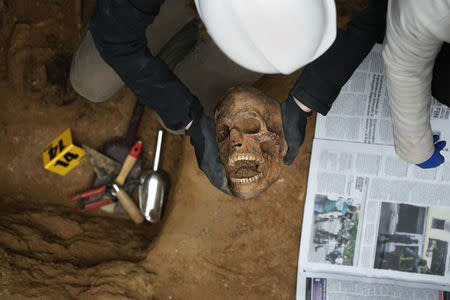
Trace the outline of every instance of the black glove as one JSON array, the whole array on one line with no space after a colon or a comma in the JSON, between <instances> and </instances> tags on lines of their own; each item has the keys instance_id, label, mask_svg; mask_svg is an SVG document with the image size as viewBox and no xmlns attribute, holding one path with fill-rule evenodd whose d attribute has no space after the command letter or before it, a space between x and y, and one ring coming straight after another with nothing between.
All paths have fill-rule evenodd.
<instances>
[{"instance_id":1,"label":"black glove","mask_svg":"<svg viewBox=\"0 0 450 300\"><path fill-rule=\"evenodd\" d=\"M216 135L215 124L211 118L202 113L194 118L192 125L185 133L190 136L190 141L194 148L199 168L202 170L212 184L226 194L231 195L230 191L228 187L227 180L225 173L225 169L219 159L219 154L216 139Z\"/></svg>"},{"instance_id":2,"label":"black glove","mask_svg":"<svg viewBox=\"0 0 450 300\"><path fill-rule=\"evenodd\" d=\"M304 143L305 131L307 121L307 117L312 114L304 111L296 104L292 95L289 95L289 98L283 102L282 101L281 108L283 127L286 141L288 146L288 150L284 158L284 163L288 165L292 164L296 157L298 153L300 146Z\"/></svg>"}]
</instances>

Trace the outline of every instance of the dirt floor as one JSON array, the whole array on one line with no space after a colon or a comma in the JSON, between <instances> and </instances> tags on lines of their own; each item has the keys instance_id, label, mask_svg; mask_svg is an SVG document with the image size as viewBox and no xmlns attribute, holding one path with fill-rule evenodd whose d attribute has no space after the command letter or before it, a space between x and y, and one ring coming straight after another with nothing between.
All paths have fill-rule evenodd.
<instances>
[{"instance_id":1,"label":"dirt floor","mask_svg":"<svg viewBox=\"0 0 450 300\"><path fill-rule=\"evenodd\" d=\"M0 0L0 165L0 268L0 299L293 299L295 295L298 249L311 146L314 130L314 117L309 120L305 143L293 165L283 168L281 178L266 192L251 200L239 200L218 192L197 167L194 152L187 137L167 134L164 142L161 168L169 174L172 183L165 218L159 225L135 225L125 216L108 214L99 210L79 215L75 211L75 203L68 200L71 194L88 188L94 171L86 160L63 177L43 169L41 149L67 128L71 128L76 143L98 148L109 138L125 134L135 101L133 94L126 87L105 103L93 104L79 96L71 89L68 74L72 53L82 27L87 22L95 4L92 0L84 1L82 26L78 29L73 0ZM254 85L281 102L298 76L299 72L290 76L265 76ZM146 108L138 135L144 144L144 158L151 162L158 123L153 112ZM345 24L353 9L362 8L361 1L338 1L339 25Z\"/></svg>"}]
</instances>

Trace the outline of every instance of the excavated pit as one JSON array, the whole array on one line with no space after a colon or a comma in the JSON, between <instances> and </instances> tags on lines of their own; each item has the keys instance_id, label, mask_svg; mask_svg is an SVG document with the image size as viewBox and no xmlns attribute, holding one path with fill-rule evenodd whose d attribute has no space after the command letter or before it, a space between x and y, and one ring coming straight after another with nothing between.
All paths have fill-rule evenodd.
<instances>
[{"instance_id":1,"label":"excavated pit","mask_svg":"<svg viewBox=\"0 0 450 300\"><path fill-rule=\"evenodd\" d=\"M88 189L93 177L93 170L86 159L64 177L44 170L40 153L42 148L66 129L71 127L75 145L86 144L97 149L109 138L125 135L135 101L134 95L125 88L108 101L100 104L93 104L77 95L71 87L68 78L72 53L79 33L74 29L72 5L74 1L38 1L31 3L20 1L2 1L0 24L0 92L2 96L0 116L1 123L0 138L0 162L2 166L0 188L0 299L43 296L53 299L67 299L85 297L103 298L117 297L146 299L153 296L153 273L140 265L148 255L149 248L161 229L161 225L134 225L126 215L110 214L98 210L80 214L75 211L76 203L69 200L71 194ZM161 166L170 176L171 181L176 184L183 149L179 146L183 139L168 134L164 144L164 153ZM143 156L146 161L152 162L156 133L159 125L151 111L146 108L138 135L144 143ZM89 1L87 9L95 3Z\"/></svg>"},{"instance_id":2,"label":"excavated pit","mask_svg":"<svg viewBox=\"0 0 450 300\"><path fill-rule=\"evenodd\" d=\"M75 144L85 144L97 149L108 139L125 134L136 99L126 87L105 103L93 104L77 95L70 86L67 73L72 53L81 30L77 28L74 7L77 1L67 0L44 1L0 0L0 179L0 299L264 299L294 299L299 239L314 121L308 122L306 141L295 163L289 168L285 167L281 178L267 191L251 201L241 201L218 192L199 170L188 138L168 134L164 140L161 168L169 174L171 186L165 217L160 225L134 225L126 216L109 214L98 210L81 214L75 212L76 203L69 201L70 195L88 188L94 171L86 160L63 177L43 169L41 149L67 128L71 128ZM254 85L282 102L298 76L299 72L290 76L266 76ZM153 112L146 108L138 134L144 144L143 156L148 162L152 161L155 138L159 125ZM339 23L343 24L348 19L352 8L361 8L360 1L338 1ZM87 22L95 4L94 0L85 0L83 22ZM255 167L246 165L242 172L248 176L255 172ZM161 14L178 13L162 9Z\"/></svg>"}]
</instances>

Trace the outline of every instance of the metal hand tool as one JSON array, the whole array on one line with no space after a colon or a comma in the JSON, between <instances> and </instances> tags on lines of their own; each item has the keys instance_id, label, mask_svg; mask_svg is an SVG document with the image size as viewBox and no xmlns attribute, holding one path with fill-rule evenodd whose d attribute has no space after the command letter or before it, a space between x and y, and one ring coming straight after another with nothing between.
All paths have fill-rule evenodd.
<instances>
[{"instance_id":1,"label":"metal hand tool","mask_svg":"<svg viewBox=\"0 0 450 300\"><path fill-rule=\"evenodd\" d=\"M149 222L156 223L160 221L165 205L169 183L168 176L163 172L158 170L162 143L163 131L159 129L158 133L153 166L154 169L141 176L139 190L139 205L141 212Z\"/></svg>"},{"instance_id":2,"label":"metal hand tool","mask_svg":"<svg viewBox=\"0 0 450 300\"><path fill-rule=\"evenodd\" d=\"M77 212L82 213L98 208L117 202L117 197L112 185L102 185L102 186L75 194L70 197L70 200L78 202ZM139 181L136 180L132 181L128 181L122 188L127 191L131 191L135 189L139 185Z\"/></svg>"},{"instance_id":3,"label":"metal hand tool","mask_svg":"<svg viewBox=\"0 0 450 300\"><path fill-rule=\"evenodd\" d=\"M97 178L101 178L109 181L106 183L111 183L110 176L120 170L117 176L114 180L114 185L112 185L120 204L136 224L142 223L144 219L136 205L126 191L126 190L120 187L124 184L127 177L138 159L142 146L142 142L138 141L131 149L125 159L121 167L117 162L99 152L84 145L83 146L87 154L89 160L93 166L97 176ZM101 184L105 186L105 183Z\"/></svg>"},{"instance_id":4,"label":"metal hand tool","mask_svg":"<svg viewBox=\"0 0 450 300\"><path fill-rule=\"evenodd\" d=\"M121 170L112 185L117 198L125 211L126 211L132 220L137 224L142 223L144 219L142 215L133 200L123 188L119 187L123 185L130 171L136 162L139 155L141 151L142 146L142 142L138 141L131 149L122 166Z\"/></svg>"}]
</instances>

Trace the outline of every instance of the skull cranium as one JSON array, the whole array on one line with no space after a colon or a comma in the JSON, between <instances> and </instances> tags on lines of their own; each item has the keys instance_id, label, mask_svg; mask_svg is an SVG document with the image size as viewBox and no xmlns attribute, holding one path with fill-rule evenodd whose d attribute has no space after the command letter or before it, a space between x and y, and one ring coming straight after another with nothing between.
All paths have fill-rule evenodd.
<instances>
[{"instance_id":1,"label":"skull cranium","mask_svg":"<svg viewBox=\"0 0 450 300\"><path fill-rule=\"evenodd\" d=\"M287 146L283 131L280 106L278 102L270 98L257 89L245 87L236 87L227 91L215 111L216 133L220 159L224 166L230 190L235 196L246 199L253 197L267 189L271 184L279 178L282 159L287 150Z\"/></svg>"}]
</instances>

